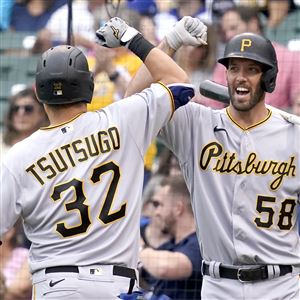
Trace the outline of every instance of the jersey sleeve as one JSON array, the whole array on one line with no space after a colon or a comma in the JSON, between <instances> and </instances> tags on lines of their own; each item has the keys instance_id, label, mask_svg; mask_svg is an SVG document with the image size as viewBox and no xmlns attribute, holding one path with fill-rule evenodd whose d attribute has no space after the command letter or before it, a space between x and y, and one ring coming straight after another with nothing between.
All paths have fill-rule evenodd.
<instances>
[{"instance_id":1,"label":"jersey sleeve","mask_svg":"<svg viewBox=\"0 0 300 300\"><path fill-rule=\"evenodd\" d=\"M21 185L16 182L15 177L11 173L4 163L2 163L1 168L1 188L0 211L0 237L4 234L11 228L12 228L15 223L19 217L21 212L21 206L18 200L21 196L20 191L20 187Z\"/></svg>"},{"instance_id":2,"label":"jersey sleeve","mask_svg":"<svg viewBox=\"0 0 300 300\"><path fill-rule=\"evenodd\" d=\"M129 130L131 135L140 149L143 155L144 155L151 142L158 134L160 130L169 120L172 116L175 108L174 105L174 100L171 91L165 86L159 83L151 84L151 87L144 90L142 92L129 97L116 103L119 104L119 110L124 119L124 122Z\"/></svg>"},{"instance_id":3,"label":"jersey sleeve","mask_svg":"<svg viewBox=\"0 0 300 300\"><path fill-rule=\"evenodd\" d=\"M190 136L191 127L190 118L188 117L190 104L187 105L178 109L174 114L172 118L163 128L160 132L159 136L162 140L165 145L178 157L181 162L185 162L188 158L188 155L191 144L191 134Z\"/></svg>"}]
</instances>

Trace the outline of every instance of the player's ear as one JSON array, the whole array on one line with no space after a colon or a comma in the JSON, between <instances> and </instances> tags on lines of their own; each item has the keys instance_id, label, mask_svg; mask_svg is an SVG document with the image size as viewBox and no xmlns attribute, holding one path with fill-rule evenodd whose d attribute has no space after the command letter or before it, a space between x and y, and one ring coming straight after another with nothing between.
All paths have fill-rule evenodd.
<instances>
[{"instance_id":1,"label":"player's ear","mask_svg":"<svg viewBox=\"0 0 300 300\"><path fill-rule=\"evenodd\" d=\"M179 199L175 201L174 208L174 212L176 215L177 216L183 215L182 214L184 210L184 202L180 199Z\"/></svg>"}]
</instances>

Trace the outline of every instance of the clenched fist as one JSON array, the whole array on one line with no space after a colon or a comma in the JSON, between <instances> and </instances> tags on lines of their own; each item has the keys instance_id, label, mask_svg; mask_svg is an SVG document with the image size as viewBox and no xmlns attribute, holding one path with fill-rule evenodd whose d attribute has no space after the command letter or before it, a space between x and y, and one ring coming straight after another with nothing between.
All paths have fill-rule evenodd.
<instances>
[{"instance_id":1,"label":"clenched fist","mask_svg":"<svg viewBox=\"0 0 300 300\"><path fill-rule=\"evenodd\" d=\"M207 39L207 26L202 23L198 18L194 18L189 16L184 16L181 20L177 22L171 30L166 34L166 38L169 45L172 49L176 50L183 45L188 45L195 46L206 45Z\"/></svg>"},{"instance_id":2,"label":"clenched fist","mask_svg":"<svg viewBox=\"0 0 300 300\"><path fill-rule=\"evenodd\" d=\"M96 31L97 43L105 47L111 48L115 48L123 46L128 46L133 37L139 33L135 28L131 27L123 20L117 17L112 18Z\"/></svg>"}]
</instances>

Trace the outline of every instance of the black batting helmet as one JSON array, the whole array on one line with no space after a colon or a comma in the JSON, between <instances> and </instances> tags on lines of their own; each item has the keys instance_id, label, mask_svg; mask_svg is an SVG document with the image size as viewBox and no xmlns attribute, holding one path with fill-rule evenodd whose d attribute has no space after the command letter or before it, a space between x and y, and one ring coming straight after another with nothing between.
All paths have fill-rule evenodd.
<instances>
[{"instance_id":1,"label":"black batting helmet","mask_svg":"<svg viewBox=\"0 0 300 300\"><path fill-rule=\"evenodd\" d=\"M251 33L242 33L232 38L227 44L224 53L224 57L219 59L218 62L222 64L228 69L229 59L232 58L244 58L256 61L264 65L266 68L264 71L261 82L263 90L270 93L275 89L276 83L276 79L278 71L277 59L275 50L273 46L269 40L259 35Z\"/></svg>"},{"instance_id":2,"label":"black batting helmet","mask_svg":"<svg viewBox=\"0 0 300 300\"><path fill-rule=\"evenodd\" d=\"M67 45L63 45L51 48L43 53L37 65L36 78L36 88L37 96L40 102L48 104L65 104L79 102L85 102L90 103L92 98L94 87L94 82L92 73L89 70L87 60L84 54L78 48Z\"/></svg>"}]
</instances>

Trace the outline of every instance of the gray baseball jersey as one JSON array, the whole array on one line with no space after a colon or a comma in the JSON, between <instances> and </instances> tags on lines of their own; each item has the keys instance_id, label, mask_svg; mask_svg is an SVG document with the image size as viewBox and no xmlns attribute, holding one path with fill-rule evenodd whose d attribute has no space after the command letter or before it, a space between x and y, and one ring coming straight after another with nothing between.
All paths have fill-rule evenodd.
<instances>
[{"instance_id":1,"label":"gray baseball jersey","mask_svg":"<svg viewBox=\"0 0 300 300\"><path fill-rule=\"evenodd\" d=\"M161 128L171 117L174 107L173 99L169 90L161 84L157 83L140 93L113 104L99 111L84 113L64 124L39 130L28 138L17 144L11 149L1 167L1 203L0 236L12 227L19 216L23 216L26 234L32 242L30 253L30 263L32 272L47 267L65 265L85 266L99 263L106 264L120 264L135 268L137 264L139 236L139 224L144 165L143 158L146 150Z\"/></svg>"},{"instance_id":2,"label":"gray baseball jersey","mask_svg":"<svg viewBox=\"0 0 300 300\"><path fill-rule=\"evenodd\" d=\"M278 114L269 112L268 118L244 131L232 118L226 109L220 110L214 110L195 103L190 103L177 110L171 122L167 124L162 132L162 136L168 146L177 155L190 191L203 258L207 261L215 261L230 265L259 264L277 264L300 265L300 245L297 227L297 211L296 207L299 203L300 191L300 126L289 123Z\"/></svg>"}]
</instances>

